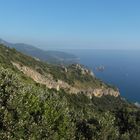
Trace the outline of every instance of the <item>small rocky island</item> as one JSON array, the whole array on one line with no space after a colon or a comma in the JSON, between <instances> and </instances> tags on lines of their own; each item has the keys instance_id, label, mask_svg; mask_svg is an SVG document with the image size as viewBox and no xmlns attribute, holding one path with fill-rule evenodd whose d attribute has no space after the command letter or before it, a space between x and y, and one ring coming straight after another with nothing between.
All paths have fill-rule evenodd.
<instances>
[{"instance_id":1,"label":"small rocky island","mask_svg":"<svg viewBox=\"0 0 140 140\"><path fill-rule=\"evenodd\" d=\"M102 65L95 68L95 70L99 72L103 72L105 70L105 66Z\"/></svg>"}]
</instances>

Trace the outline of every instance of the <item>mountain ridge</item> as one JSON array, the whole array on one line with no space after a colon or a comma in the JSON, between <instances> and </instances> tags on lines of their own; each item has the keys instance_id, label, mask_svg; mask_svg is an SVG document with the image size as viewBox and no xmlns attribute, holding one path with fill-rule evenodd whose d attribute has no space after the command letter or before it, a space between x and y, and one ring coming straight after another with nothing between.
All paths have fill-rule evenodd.
<instances>
[{"instance_id":1,"label":"mountain ridge","mask_svg":"<svg viewBox=\"0 0 140 140\"><path fill-rule=\"evenodd\" d=\"M3 44L12 48L14 48L21 52L25 54L36 58L41 60L42 61L47 61L48 63L57 64L65 64L65 65L74 63L78 62L79 57L78 59L75 55L60 51L49 51L49 50L47 51L40 49L35 46L23 43L10 43L2 39L0 39L0 44Z\"/></svg>"}]
</instances>

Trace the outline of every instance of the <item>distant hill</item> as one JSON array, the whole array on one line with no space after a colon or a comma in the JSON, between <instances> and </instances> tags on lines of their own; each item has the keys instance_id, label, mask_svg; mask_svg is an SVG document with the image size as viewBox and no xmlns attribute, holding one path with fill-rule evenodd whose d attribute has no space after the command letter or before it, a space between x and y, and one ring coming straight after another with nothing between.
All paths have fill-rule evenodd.
<instances>
[{"instance_id":1,"label":"distant hill","mask_svg":"<svg viewBox=\"0 0 140 140\"><path fill-rule=\"evenodd\" d=\"M64 52L58 51L47 51L43 50L31 45L22 43L10 43L2 39L0 39L0 44L3 44L9 47L14 48L23 53L30 56L40 59L42 61L47 61L48 63L57 64L69 64L76 63L78 62L78 58L75 55Z\"/></svg>"}]
</instances>

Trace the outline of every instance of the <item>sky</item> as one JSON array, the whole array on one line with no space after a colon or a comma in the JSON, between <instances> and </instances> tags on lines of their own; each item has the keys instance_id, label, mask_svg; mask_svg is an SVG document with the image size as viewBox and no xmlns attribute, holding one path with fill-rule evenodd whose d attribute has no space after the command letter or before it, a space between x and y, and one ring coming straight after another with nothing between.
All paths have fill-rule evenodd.
<instances>
[{"instance_id":1,"label":"sky","mask_svg":"<svg viewBox=\"0 0 140 140\"><path fill-rule=\"evenodd\" d=\"M17 42L21 42L30 44L35 45L41 48L46 49L140 49L140 0L0 0L0 38L14 43Z\"/></svg>"}]
</instances>

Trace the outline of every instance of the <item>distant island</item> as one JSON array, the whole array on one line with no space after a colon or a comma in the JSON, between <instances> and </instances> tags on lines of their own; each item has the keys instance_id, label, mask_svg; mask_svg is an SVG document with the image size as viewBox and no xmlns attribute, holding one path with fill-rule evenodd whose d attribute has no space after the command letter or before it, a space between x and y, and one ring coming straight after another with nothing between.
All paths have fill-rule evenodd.
<instances>
[{"instance_id":1,"label":"distant island","mask_svg":"<svg viewBox=\"0 0 140 140\"><path fill-rule=\"evenodd\" d=\"M101 72L103 72L105 70L105 66L101 66L103 65L96 67L95 70Z\"/></svg>"}]
</instances>

